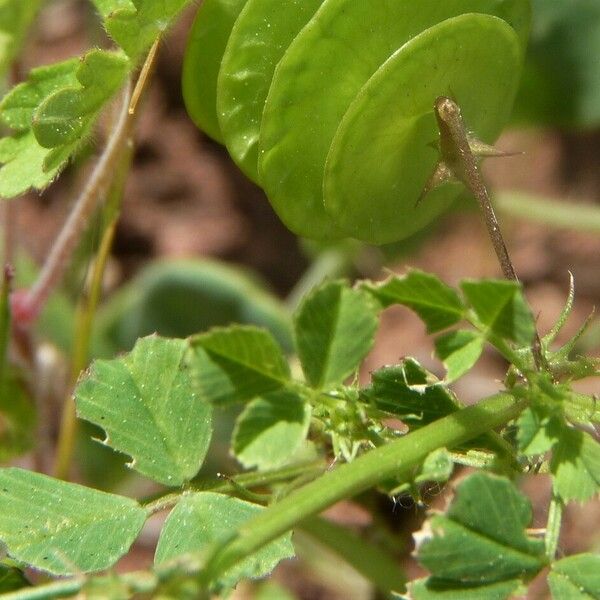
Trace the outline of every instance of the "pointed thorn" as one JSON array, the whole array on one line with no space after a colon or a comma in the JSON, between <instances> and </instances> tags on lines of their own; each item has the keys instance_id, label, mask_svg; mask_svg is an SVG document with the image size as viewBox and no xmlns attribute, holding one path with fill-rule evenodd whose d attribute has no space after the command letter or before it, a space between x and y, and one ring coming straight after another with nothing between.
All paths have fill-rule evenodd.
<instances>
[{"instance_id":1,"label":"pointed thorn","mask_svg":"<svg viewBox=\"0 0 600 600\"><path fill-rule=\"evenodd\" d=\"M453 172L444 161L440 161L436 166L432 174L429 178L424 187L415 204L415 208L417 208L423 199L432 191L445 183L452 181L456 181L457 179Z\"/></svg>"},{"instance_id":2,"label":"pointed thorn","mask_svg":"<svg viewBox=\"0 0 600 600\"><path fill-rule=\"evenodd\" d=\"M470 148L474 156L479 157L509 157L524 154L524 152L518 151L504 151L487 144L479 140L470 134L468 140Z\"/></svg>"}]
</instances>

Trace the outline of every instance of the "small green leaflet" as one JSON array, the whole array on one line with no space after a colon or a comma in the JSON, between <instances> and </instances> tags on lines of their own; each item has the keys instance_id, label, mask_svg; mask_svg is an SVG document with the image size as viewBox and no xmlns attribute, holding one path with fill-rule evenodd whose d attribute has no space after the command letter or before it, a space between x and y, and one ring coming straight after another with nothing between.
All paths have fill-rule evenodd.
<instances>
[{"instance_id":1,"label":"small green leaflet","mask_svg":"<svg viewBox=\"0 0 600 600\"><path fill-rule=\"evenodd\" d=\"M517 586L520 580L534 575L545 566L544 541L529 538L525 531L531 520L532 515L531 506L527 498L520 493L509 480L483 473L476 473L466 479L458 486L455 499L445 514L436 514L429 518L422 530L417 535L417 558L431 573L431 578L419 584L422 593L417 598L437 597L423 592L446 588L453 589L456 593L448 597L457 599L460 589L479 588L479 596L466 595L461 597L496 598L506 598ZM502 590L502 595L480 592L488 586L499 586L496 591Z\"/></svg>"},{"instance_id":2,"label":"small green leaflet","mask_svg":"<svg viewBox=\"0 0 600 600\"><path fill-rule=\"evenodd\" d=\"M468 330L459 330L447 333L440 336L435 340L435 350L436 354L445 365L447 372L445 382L450 383L460 378L473 367L483 352L485 339L479 333Z\"/></svg>"},{"instance_id":3,"label":"small green leaflet","mask_svg":"<svg viewBox=\"0 0 600 600\"><path fill-rule=\"evenodd\" d=\"M554 490L565 503L573 500L583 502L588 500L598 493L600 486L600 445L587 433L576 429L564 428L559 441L554 449L550 466L551 471L554 476L553 481Z\"/></svg>"},{"instance_id":4,"label":"small green leaflet","mask_svg":"<svg viewBox=\"0 0 600 600\"><path fill-rule=\"evenodd\" d=\"M412 429L416 429L454 412L460 408L458 402L452 393L431 374L426 371L419 363L411 358L407 358L399 365L385 367L372 373L372 383L361 391L361 400L370 403L377 408L399 418Z\"/></svg>"},{"instance_id":5,"label":"small green leaflet","mask_svg":"<svg viewBox=\"0 0 600 600\"><path fill-rule=\"evenodd\" d=\"M381 284L372 286L364 286L386 307L396 304L400 304L410 308L416 312L426 325L428 333L434 333L456 324L464 318L466 308L455 290L445 284L435 276L418 270L411 270L403 277L394 276Z\"/></svg>"},{"instance_id":6,"label":"small green leaflet","mask_svg":"<svg viewBox=\"0 0 600 600\"><path fill-rule=\"evenodd\" d=\"M524 346L531 343L535 334L535 325L533 316L522 294L521 286L515 282L496 280L466 280L461 283L461 288L469 303L482 323L492 334Z\"/></svg>"},{"instance_id":7,"label":"small green leaflet","mask_svg":"<svg viewBox=\"0 0 600 600\"><path fill-rule=\"evenodd\" d=\"M193 363L190 359L188 343L183 340L148 337L139 340L131 353L114 360L99 360L94 362L89 372L75 389L77 410L80 417L97 425L106 431L108 437L103 443L132 457L132 468L161 483L172 486L181 485L196 475L205 457L212 434L211 416L213 408L201 396L194 384Z\"/></svg>"},{"instance_id":8,"label":"small green leaflet","mask_svg":"<svg viewBox=\"0 0 600 600\"><path fill-rule=\"evenodd\" d=\"M282 350L269 332L252 326L233 326L228 328L216 328L205 334L195 336L190 339L193 352L193 364L198 376L197 384L204 398L210 403L219 405L246 401L283 388L290 382L290 370Z\"/></svg>"},{"instance_id":9,"label":"small green leaflet","mask_svg":"<svg viewBox=\"0 0 600 600\"><path fill-rule=\"evenodd\" d=\"M5 543L12 558L56 575L66 575L103 570L113 565L129 548L138 535L147 517L146 511L134 500L61 481L33 472L15 468L0 469L0 539Z\"/></svg>"},{"instance_id":10,"label":"small green leaflet","mask_svg":"<svg viewBox=\"0 0 600 600\"><path fill-rule=\"evenodd\" d=\"M283 390L252 401L248 404L237 420L232 439L232 451L239 462L247 468L256 467L260 470L274 469L283 466L291 460L307 436L311 414L310 405L299 395L293 391Z\"/></svg>"},{"instance_id":11,"label":"small green leaflet","mask_svg":"<svg viewBox=\"0 0 600 600\"><path fill-rule=\"evenodd\" d=\"M352 289L344 282L337 281L325 284L308 295L301 304L294 318L294 325L297 350L301 361L304 373L309 383L316 388L330 387L341 383L356 370L373 345L378 323L378 306L364 290Z\"/></svg>"},{"instance_id":12,"label":"small green leaflet","mask_svg":"<svg viewBox=\"0 0 600 600\"><path fill-rule=\"evenodd\" d=\"M548 580L554 600L598 600L600 596L600 555L587 553L568 557L553 563Z\"/></svg>"},{"instance_id":13,"label":"small green leaflet","mask_svg":"<svg viewBox=\"0 0 600 600\"><path fill-rule=\"evenodd\" d=\"M135 59L151 46L157 37L165 31L189 0L163 0L159 2L155 0L92 0L104 19L106 29L111 36L125 51L130 57Z\"/></svg>"},{"instance_id":14,"label":"small green leaflet","mask_svg":"<svg viewBox=\"0 0 600 600\"><path fill-rule=\"evenodd\" d=\"M564 427L562 422L559 417L545 412L540 408L527 408L521 415L518 420L517 438L519 449L524 455L529 456L542 455L549 451L559 440Z\"/></svg>"},{"instance_id":15,"label":"small green leaflet","mask_svg":"<svg viewBox=\"0 0 600 600\"><path fill-rule=\"evenodd\" d=\"M213 493L195 493L184 497L171 512L161 532L155 556L155 563L159 565L187 554L196 553L203 554L233 535L238 528L263 511L264 507L224 495ZM229 587L234 585L243 578L260 578L268 574L281 560L295 556L291 540L291 532L265 546L260 550L227 571L219 584Z\"/></svg>"}]
</instances>

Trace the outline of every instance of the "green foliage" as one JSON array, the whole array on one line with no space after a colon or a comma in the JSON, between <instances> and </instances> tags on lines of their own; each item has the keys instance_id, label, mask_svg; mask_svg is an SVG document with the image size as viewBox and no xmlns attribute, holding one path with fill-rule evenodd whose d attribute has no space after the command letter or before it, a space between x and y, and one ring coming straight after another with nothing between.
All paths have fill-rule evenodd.
<instances>
[{"instance_id":1,"label":"green foliage","mask_svg":"<svg viewBox=\"0 0 600 600\"><path fill-rule=\"evenodd\" d=\"M559 560L553 564L548 579L553 598L557 600L568 598L572 600L594 600L600 596L600 555L586 554L580 554Z\"/></svg>"},{"instance_id":2,"label":"green foliage","mask_svg":"<svg viewBox=\"0 0 600 600\"><path fill-rule=\"evenodd\" d=\"M418 535L417 558L432 574L430 578L418 586L414 593L415 598L444 598L443 590L452 590L455 598L463 590L480 598L507 598L518 586L522 579L534 576L545 564L543 541L527 537L525 530L532 518L530 502L517 491L510 481L481 473L477 473L464 480L457 488L456 498L445 514L432 516Z\"/></svg>"},{"instance_id":3,"label":"green foliage","mask_svg":"<svg viewBox=\"0 0 600 600\"><path fill-rule=\"evenodd\" d=\"M34 403L28 392L22 379L16 372L9 370L0 380L0 462L23 454L32 449L34 445L37 421Z\"/></svg>"},{"instance_id":4,"label":"green foliage","mask_svg":"<svg viewBox=\"0 0 600 600\"><path fill-rule=\"evenodd\" d=\"M480 357L483 350L485 341L484 337L476 332L468 330L456 330L438 337L435 341L435 349L436 355L444 364L447 371L446 382L450 383L458 379L472 368Z\"/></svg>"},{"instance_id":5,"label":"green foliage","mask_svg":"<svg viewBox=\"0 0 600 600\"><path fill-rule=\"evenodd\" d=\"M192 478L198 471L205 457L212 433L211 418L212 409L196 388L194 366L187 342L150 337L139 340L132 352L124 357L109 361L96 361L86 379L80 383L75 392L78 415L102 428L108 434L103 443L132 457L131 467L143 474L166 485L178 486Z\"/></svg>"},{"instance_id":6,"label":"green foliage","mask_svg":"<svg viewBox=\"0 0 600 600\"><path fill-rule=\"evenodd\" d=\"M208 493L196 493L183 498L169 516L161 533L154 560L158 564L169 561L190 553L203 553L225 540L228 532L242 525L256 515L264 511L264 507L220 494ZM212 582L218 587L233 587L241 578L260 578L267 574L283 559L293 557L294 553L290 534L272 542L251 557L224 573L219 582Z\"/></svg>"},{"instance_id":7,"label":"green foliage","mask_svg":"<svg viewBox=\"0 0 600 600\"><path fill-rule=\"evenodd\" d=\"M343 282L332 282L319 288L305 298L295 316L294 322L296 343L305 376L310 384L316 388L330 387L343 381L356 370L372 346L377 328L377 306L365 291L349 289Z\"/></svg>"},{"instance_id":8,"label":"green foliage","mask_svg":"<svg viewBox=\"0 0 600 600\"><path fill-rule=\"evenodd\" d=\"M286 11L274 10L269 1L231 2L205 1L198 14L188 46L183 84L187 107L194 121L216 140L224 141L244 171L263 186L278 215L291 230L308 238L327 239L348 236L379 244L403 239L426 225L452 201L459 188L448 185L416 208L415 203L437 160L432 144L438 137L432 107L437 96L453 93L459 99L471 128L487 141L493 141L508 118L517 85L529 23L528 0L428 2L417 7L412 1L383 2L374 7L346 0L292 2ZM412 93L397 95L397 89L410 89Z\"/></svg>"},{"instance_id":9,"label":"green foliage","mask_svg":"<svg viewBox=\"0 0 600 600\"><path fill-rule=\"evenodd\" d=\"M28 0L26 3L21 0L0 0L0 76L4 76L13 61L16 57L26 36L28 28L34 19L41 4L41 0Z\"/></svg>"},{"instance_id":10,"label":"green foliage","mask_svg":"<svg viewBox=\"0 0 600 600\"><path fill-rule=\"evenodd\" d=\"M98 571L110 567L126 552L139 533L147 517L146 511L136 502L127 498L101 492L73 484L59 481L33 472L14 468L0 469L0 537L7 546L9 555L36 568L58 575Z\"/></svg>"}]
</instances>

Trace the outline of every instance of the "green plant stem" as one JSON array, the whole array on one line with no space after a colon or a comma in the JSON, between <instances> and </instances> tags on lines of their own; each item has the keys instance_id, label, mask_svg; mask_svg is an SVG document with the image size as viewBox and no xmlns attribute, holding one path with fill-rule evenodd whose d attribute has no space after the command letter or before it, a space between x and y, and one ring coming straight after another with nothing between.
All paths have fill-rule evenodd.
<instances>
[{"instance_id":1,"label":"green plant stem","mask_svg":"<svg viewBox=\"0 0 600 600\"><path fill-rule=\"evenodd\" d=\"M325 471L327 466L322 460L286 467L268 472L258 473L249 473L233 476L228 480L218 479L212 481L193 483L186 491L168 493L157 498L146 499L141 502L151 515L174 506L185 492L204 492L208 491L220 493L235 493L238 486L246 488L256 488L294 480L299 477L317 477Z\"/></svg>"},{"instance_id":2,"label":"green plant stem","mask_svg":"<svg viewBox=\"0 0 600 600\"><path fill-rule=\"evenodd\" d=\"M10 338L11 315L9 298L12 276L11 267L5 266L1 273L2 277L0 283L0 393L4 384L8 357L8 349Z\"/></svg>"},{"instance_id":3,"label":"green plant stem","mask_svg":"<svg viewBox=\"0 0 600 600\"><path fill-rule=\"evenodd\" d=\"M562 518L564 508L564 504L562 500L554 494L553 495L549 507L548 519L546 527L545 544L546 555L550 561L554 560L557 552L558 548Z\"/></svg>"},{"instance_id":4,"label":"green plant stem","mask_svg":"<svg viewBox=\"0 0 600 600\"><path fill-rule=\"evenodd\" d=\"M267 543L288 531L305 519L319 513L342 499L350 498L390 478L409 480L427 455L438 448L455 446L504 424L517 417L527 405L527 401L517 401L510 395L498 394L437 421L400 439L366 453L354 461L330 471L318 479L300 488L241 527L231 539L216 548L207 561L203 577L206 583L215 580L228 569Z\"/></svg>"},{"instance_id":5,"label":"green plant stem","mask_svg":"<svg viewBox=\"0 0 600 600\"><path fill-rule=\"evenodd\" d=\"M600 234L600 209L597 205L559 201L519 192L500 192L494 195L494 201L497 209L508 216L565 229Z\"/></svg>"},{"instance_id":6,"label":"green plant stem","mask_svg":"<svg viewBox=\"0 0 600 600\"><path fill-rule=\"evenodd\" d=\"M63 598L75 595L83 588L85 581L82 577L78 579L72 579L44 584L29 588L24 588L20 590L3 594L0 597L4 600L49 600L55 598Z\"/></svg>"}]
</instances>

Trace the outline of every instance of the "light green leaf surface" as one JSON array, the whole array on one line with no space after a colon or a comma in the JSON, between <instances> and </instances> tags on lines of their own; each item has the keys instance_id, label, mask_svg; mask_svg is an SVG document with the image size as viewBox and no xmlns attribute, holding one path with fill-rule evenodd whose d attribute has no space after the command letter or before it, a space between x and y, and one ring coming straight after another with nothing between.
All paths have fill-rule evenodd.
<instances>
[{"instance_id":1,"label":"light green leaf surface","mask_svg":"<svg viewBox=\"0 0 600 600\"><path fill-rule=\"evenodd\" d=\"M165 31L189 0L162 0L158 2L154 0L93 0L104 19L106 29L111 36L125 51L129 56L135 59L151 46L157 37Z\"/></svg>"},{"instance_id":2,"label":"light green leaf surface","mask_svg":"<svg viewBox=\"0 0 600 600\"><path fill-rule=\"evenodd\" d=\"M450 95L456 98L468 127L481 139L489 143L494 141L508 120L518 83L523 53L516 33L505 21L486 15L466 14L449 19L431 27L405 44L383 64L360 91L347 110L331 144L324 175L324 199L326 211L347 235L370 243L383 244L401 240L421 229L448 207L462 189L456 184L444 185L434 190L418 203L420 197L439 160L439 153L435 147L439 132L433 109L437 96ZM411 90L400 95L397 90Z\"/></svg>"},{"instance_id":3,"label":"light green leaf surface","mask_svg":"<svg viewBox=\"0 0 600 600\"><path fill-rule=\"evenodd\" d=\"M503 18L519 32L520 39L525 41L529 18L529 4L522 0L499 1L495 0L422 0L417 4L412 0L384 0L374 3L351 0L328 0L293 41L276 69L264 111L259 144L259 174L270 201L283 222L294 232L307 237L321 239L341 236L341 232L326 212L323 203L323 182L325 163L332 141L344 114L365 83L386 60L409 40L428 28L449 18L471 11L494 14ZM421 79L426 80L435 74L428 71ZM357 148L357 152L370 150L371 140L368 147ZM397 102L403 102L404 94L397 94ZM451 68L451 64L443 64L440 69ZM472 83L473 93L477 94L476 84ZM383 164L377 163L377 171L381 170ZM379 157L385 161L384 153Z\"/></svg>"},{"instance_id":4,"label":"light green leaf surface","mask_svg":"<svg viewBox=\"0 0 600 600\"><path fill-rule=\"evenodd\" d=\"M466 298L483 324L489 332L504 339L510 340L524 346L531 343L535 334L535 323L531 312L523 296L521 286L513 282L497 280L466 280L461 283L461 288Z\"/></svg>"},{"instance_id":5,"label":"light green leaf surface","mask_svg":"<svg viewBox=\"0 0 600 600\"><path fill-rule=\"evenodd\" d=\"M310 422L311 409L301 396L292 391L283 390L251 401L238 418L232 438L232 452L239 462L248 469L256 467L260 470L266 470L278 468L289 462L306 438Z\"/></svg>"},{"instance_id":6,"label":"light green leaf surface","mask_svg":"<svg viewBox=\"0 0 600 600\"><path fill-rule=\"evenodd\" d=\"M410 594L413 600L506 600L512 597L521 586L521 582L517 579L496 583L468 586L458 583L449 581L437 580L432 578L414 580L409 585Z\"/></svg>"},{"instance_id":7,"label":"light green leaf surface","mask_svg":"<svg viewBox=\"0 0 600 600\"><path fill-rule=\"evenodd\" d=\"M529 456L542 455L549 451L560 439L564 426L562 422L554 415L548 414L537 408L527 408L520 416L518 422L517 438L519 449L524 455Z\"/></svg>"},{"instance_id":8,"label":"light green leaf surface","mask_svg":"<svg viewBox=\"0 0 600 600\"><path fill-rule=\"evenodd\" d=\"M66 87L55 92L46 97L33 113L33 131L40 145L47 148L53 148L77 142L84 137L103 106L122 86L130 69L130 62L123 54L99 50L92 50L85 55L78 65L76 74L78 85Z\"/></svg>"},{"instance_id":9,"label":"light green leaf surface","mask_svg":"<svg viewBox=\"0 0 600 600\"><path fill-rule=\"evenodd\" d=\"M205 0L199 9L189 35L184 59L182 77L182 89L186 108L194 123L214 140L223 143L223 138L217 116L217 83L219 71L228 40L235 22L247 0Z\"/></svg>"},{"instance_id":10,"label":"light green leaf surface","mask_svg":"<svg viewBox=\"0 0 600 600\"><path fill-rule=\"evenodd\" d=\"M466 308L456 291L444 283L436 276L417 270L410 270L405 276L393 276L381 284L365 287L386 307L396 304L407 306L416 312L426 325L428 333L434 333L456 324L464 318Z\"/></svg>"},{"instance_id":11,"label":"light green leaf surface","mask_svg":"<svg viewBox=\"0 0 600 600\"><path fill-rule=\"evenodd\" d=\"M402 364L383 368L372 373L372 383L361 391L361 400L370 403L377 408L399 418L412 429L416 429L454 412L459 408L458 402L452 393L440 382L413 359L409 358L404 360Z\"/></svg>"},{"instance_id":12,"label":"light green leaf surface","mask_svg":"<svg viewBox=\"0 0 600 600\"><path fill-rule=\"evenodd\" d=\"M600 488L600 445L587 433L575 429L565 428L561 435L560 441L554 449L550 466L553 476L553 486L555 491L565 503L571 501L585 502L597 494Z\"/></svg>"},{"instance_id":13,"label":"light green leaf surface","mask_svg":"<svg viewBox=\"0 0 600 600\"><path fill-rule=\"evenodd\" d=\"M558 600L568 599L573 600L600 600L600 554L579 554L565 558L553 563L548 579L553 599Z\"/></svg>"},{"instance_id":14,"label":"light green leaf surface","mask_svg":"<svg viewBox=\"0 0 600 600\"><path fill-rule=\"evenodd\" d=\"M288 0L283 10L280 0L248 0L235 23L231 32L219 71L217 91L217 113L224 140L233 159L247 176L258 184L258 143L263 110L276 66L295 37L311 18L324 0Z\"/></svg>"},{"instance_id":15,"label":"light green leaf surface","mask_svg":"<svg viewBox=\"0 0 600 600\"><path fill-rule=\"evenodd\" d=\"M113 565L129 548L138 535L147 517L146 511L134 500L61 481L36 473L15 468L0 469L0 539L6 544L10 557L39 569L58 575L64 575L103 570Z\"/></svg>"},{"instance_id":16,"label":"light green leaf surface","mask_svg":"<svg viewBox=\"0 0 600 600\"><path fill-rule=\"evenodd\" d=\"M481 355L483 351L485 341L481 334L468 330L460 330L447 333L439 337L435 341L435 351L437 356L443 362L447 372L445 380L448 384L460 378L474 366Z\"/></svg>"},{"instance_id":17,"label":"light green leaf surface","mask_svg":"<svg viewBox=\"0 0 600 600\"><path fill-rule=\"evenodd\" d=\"M107 434L105 444L132 457L132 468L161 483L172 486L181 485L196 475L206 455L212 432L211 420L212 408L199 392L195 384L194 363L190 358L188 342L181 340L168 340L156 337L140 339L131 353L121 358L109 361L99 360L94 362L89 372L76 388L75 394L78 416L101 427Z\"/></svg>"},{"instance_id":18,"label":"light green leaf surface","mask_svg":"<svg viewBox=\"0 0 600 600\"><path fill-rule=\"evenodd\" d=\"M443 580L467 587L510 582L516 578L527 577L536 574L545 564L543 540L529 538L525 531L532 518L531 506L527 498L521 494L509 480L482 473L477 473L465 479L458 487L455 499L445 514L432 516L418 535L417 558L432 574L432 581Z\"/></svg>"},{"instance_id":19,"label":"light green leaf surface","mask_svg":"<svg viewBox=\"0 0 600 600\"><path fill-rule=\"evenodd\" d=\"M220 494L210 493L195 493L182 498L167 519L160 536L155 557L155 564L164 563L190 553L205 553L215 545L233 535L238 528L266 509L261 506ZM243 578L259 578L268 574L281 560L295 556L290 533L270 543L226 572L219 583L226 586L234 585Z\"/></svg>"},{"instance_id":20,"label":"light green leaf surface","mask_svg":"<svg viewBox=\"0 0 600 600\"><path fill-rule=\"evenodd\" d=\"M346 283L337 281L328 283L311 292L302 302L294 317L294 326L297 349L306 378L311 385L317 388L323 388L341 383L356 370L373 345L378 323L377 315L378 307L368 293L359 289L351 289Z\"/></svg>"},{"instance_id":21,"label":"light green leaf surface","mask_svg":"<svg viewBox=\"0 0 600 600\"><path fill-rule=\"evenodd\" d=\"M197 375L197 385L206 401L218 405L241 402L281 389L287 385L290 380L290 370L284 355L270 333L264 330L249 326L234 326L227 328L215 328L207 333L192 337L193 362Z\"/></svg>"}]
</instances>

